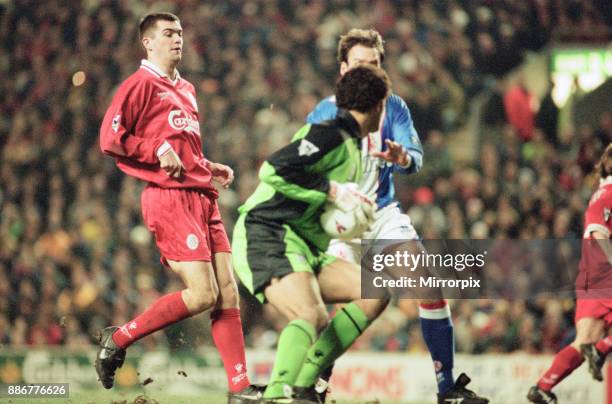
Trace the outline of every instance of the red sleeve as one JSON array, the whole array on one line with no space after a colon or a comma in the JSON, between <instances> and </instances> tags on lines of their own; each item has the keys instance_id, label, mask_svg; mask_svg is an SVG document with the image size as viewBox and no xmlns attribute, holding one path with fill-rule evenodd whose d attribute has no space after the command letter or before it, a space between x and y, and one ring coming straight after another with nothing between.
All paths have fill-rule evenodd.
<instances>
[{"instance_id":1,"label":"red sleeve","mask_svg":"<svg viewBox=\"0 0 612 404\"><path fill-rule=\"evenodd\" d=\"M600 188L592 197L588 207L585 213L584 238L590 238L592 232L597 231L610 238L610 230L612 218L611 216L612 200L612 191Z\"/></svg>"},{"instance_id":2,"label":"red sleeve","mask_svg":"<svg viewBox=\"0 0 612 404\"><path fill-rule=\"evenodd\" d=\"M118 90L105 114L100 130L100 147L105 154L115 157L124 157L141 163L156 164L160 161L155 153L163 140L134 135L134 129L138 120L141 116L147 99L146 82L133 81L124 83Z\"/></svg>"}]
</instances>

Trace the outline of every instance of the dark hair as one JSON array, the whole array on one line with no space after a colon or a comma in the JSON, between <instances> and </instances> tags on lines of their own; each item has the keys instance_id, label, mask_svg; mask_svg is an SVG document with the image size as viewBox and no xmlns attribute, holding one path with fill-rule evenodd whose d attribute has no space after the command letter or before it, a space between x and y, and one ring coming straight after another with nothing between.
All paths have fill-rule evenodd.
<instances>
[{"instance_id":1,"label":"dark hair","mask_svg":"<svg viewBox=\"0 0 612 404\"><path fill-rule=\"evenodd\" d=\"M139 33L141 40L144 35L148 30L156 25L157 21L175 21L180 23L179 18L175 15L171 13L167 12L159 12L153 13L148 14L142 18L139 24Z\"/></svg>"},{"instance_id":2,"label":"dark hair","mask_svg":"<svg viewBox=\"0 0 612 404\"><path fill-rule=\"evenodd\" d=\"M603 153L599 161L596 165L596 169L601 178L605 178L610 175L612 175L612 143L609 143Z\"/></svg>"},{"instance_id":3,"label":"dark hair","mask_svg":"<svg viewBox=\"0 0 612 404\"><path fill-rule=\"evenodd\" d=\"M363 64L349 70L336 82L336 103L338 107L350 110L355 110L364 113L368 112L379 103L386 98L390 91L391 86L391 82L388 76L384 70L375 66Z\"/></svg>"},{"instance_id":4,"label":"dark hair","mask_svg":"<svg viewBox=\"0 0 612 404\"><path fill-rule=\"evenodd\" d=\"M364 45L362 46L373 48L377 50L379 54L381 64L385 57L384 42L380 34L374 29L352 29L346 34L341 36L338 46L337 57L339 63L348 62L348 54L351 48L352 48L356 45Z\"/></svg>"}]
</instances>

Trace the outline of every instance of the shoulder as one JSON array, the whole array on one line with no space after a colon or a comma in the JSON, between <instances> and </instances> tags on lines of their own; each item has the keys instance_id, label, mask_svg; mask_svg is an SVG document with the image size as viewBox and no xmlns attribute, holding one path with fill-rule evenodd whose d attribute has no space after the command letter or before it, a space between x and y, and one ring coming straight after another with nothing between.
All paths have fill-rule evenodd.
<instances>
[{"instance_id":1,"label":"shoulder","mask_svg":"<svg viewBox=\"0 0 612 404\"><path fill-rule=\"evenodd\" d=\"M338 108L336 103L336 99L335 96L329 96L320 101L315 108L316 109L312 112L315 112L319 114L331 113L335 114Z\"/></svg>"},{"instance_id":2,"label":"shoulder","mask_svg":"<svg viewBox=\"0 0 612 404\"><path fill-rule=\"evenodd\" d=\"M320 107L332 107L337 108L336 103L336 99L334 94L323 99L319 102L317 106Z\"/></svg>"},{"instance_id":3,"label":"shoulder","mask_svg":"<svg viewBox=\"0 0 612 404\"><path fill-rule=\"evenodd\" d=\"M409 127L409 128L413 126L412 118L408 107L405 102L402 98L395 94L391 94L387 99L385 110L386 118L387 122L396 125L403 125Z\"/></svg>"},{"instance_id":4,"label":"shoulder","mask_svg":"<svg viewBox=\"0 0 612 404\"><path fill-rule=\"evenodd\" d=\"M142 69L138 69L137 71L133 73L120 84L119 88L119 92L129 92L143 90L149 87L153 84L154 77L147 73L142 71Z\"/></svg>"},{"instance_id":5,"label":"shoulder","mask_svg":"<svg viewBox=\"0 0 612 404\"><path fill-rule=\"evenodd\" d=\"M597 204L609 204L612 200L612 186L608 185L609 186L600 187L595 191L591 197L590 201L590 205Z\"/></svg>"},{"instance_id":6,"label":"shoulder","mask_svg":"<svg viewBox=\"0 0 612 404\"><path fill-rule=\"evenodd\" d=\"M409 111L407 105L403 99L399 96L395 94L392 93L387 99L386 105L387 109L391 112L405 111Z\"/></svg>"},{"instance_id":7,"label":"shoulder","mask_svg":"<svg viewBox=\"0 0 612 404\"><path fill-rule=\"evenodd\" d=\"M608 215L610 215L610 209L612 206L612 187L608 186L606 187L602 187L596 190L591 197L590 201L585 213L586 220L591 220L595 217L598 217L605 214L604 210L608 210Z\"/></svg>"},{"instance_id":8,"label":"shoulder","mask_svg":"<svg viewBox=\"0 0 612 404\"><path fill-rule=\"evenodd\" d=\"M601 196L599 196L598 201L595 203L598 205L609 210L612 208L612 185L608 185L595 192L597 193L593 195L593 198L595 198L596 194L601 191Z\"/></svg>"},{"instance_id":9,"label":"shoulder","mask_svg":"<svg viewBox=\"0 0 612 404\"><path fill-rule=\"evenodd\" d=\"M195 95L196 89L195 91L195 86L189 81L181 77L180 82L182 87L184 88Z\"/></svg>"},{"instance_id":10,"label":"shoulder","mask_svg":"<svg viewBox=\"0 0 612 404\"><path fill-rule=\"evenodd\" d=\"M340 128L336 125L335 125L333 120L326 120L321 122L313 123L308 123L301 128L296 134L292 140L297 140L301 138L315 138L336 137L336 135L340 136Z\"/></svg>"},{"instance_id":11,"label":"shoulder","mask_svg":"<svg viewBox=\"0 0 612 404\"><path fill-rule=\"evenodd\" d=\"M307 118L307 122L311 123L315 123L323 121L328 119L332 119L335 115L337 111L337 108L335 96L332 96L325 98L318 103L313 111L309 114Z\"/></svg>"},{"instance_id":12,"label":"shoulder","mask_svg":"<svg viewBox=\"0 0 612 404\"><path fill-rule=\"evenodd\" d=\"M317 144L322 145L327 151L335 148L344 142L345 140L351 137L342 130L335 122L334 120L328 120L314 124L309 124L309 129L305 137Z\"/></svg>"}]
</instances>

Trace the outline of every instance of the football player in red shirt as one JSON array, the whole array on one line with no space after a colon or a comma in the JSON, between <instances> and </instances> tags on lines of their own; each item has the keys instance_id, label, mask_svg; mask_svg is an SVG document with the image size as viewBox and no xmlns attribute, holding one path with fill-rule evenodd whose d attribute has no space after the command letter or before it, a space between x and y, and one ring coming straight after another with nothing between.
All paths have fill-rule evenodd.
<instances>
[{"instance_id":1,"label":"football player in red shirt","mask_svg":"<svg viewBox=\"0 0 612 404\"><path fill-rule=\"evenodd\" d=\"M612 323L612 248L609 242L612 231L612 144L608 144L597 166L597 170L600 176L600 185L591 198L585 214L584 231L581 256L576 284L576 336L574 341L559 352L548 370L535 385L529 390L527 398L531 403L557 403L557 398L550 390L566 377L586 359L589 365L589 369L597 380L602 380L601 369L607 354L612 351L612 336L601 339Z\"/></svg>"},{"instance_id":2,"label":"football player in red shirt","mask_svg":"<svg viewBox=\"0 0 612 404\"><path fill-rule=\"evenodd\" d=\"M148 58L142 61L139 69L121 84L106 113L100 131L100 145L103 152L115 158L117 166L125 173L148 183L141 196L141 206L145 224L154 235L164 263L183 280L185 289L161 297L139 316L123 325L102 330L96 362L96 370L103 385L107 389L113 386L115 370L123 364L127 347L144 336L211 308L212 336L224 363L230 391L230 402L238 403L257 398L258 392L250 384L247 374L237 288L231 265L231 249L217 205L218 194L213 184L213 179L226 188L234 181L231 167L207 161L203 154L194 86L180 76L176 68L181 59L183 42L183 31L178 17L169 13L155 13L144 16L139 27L141 41Z\"/></svg>"}]
</instances>

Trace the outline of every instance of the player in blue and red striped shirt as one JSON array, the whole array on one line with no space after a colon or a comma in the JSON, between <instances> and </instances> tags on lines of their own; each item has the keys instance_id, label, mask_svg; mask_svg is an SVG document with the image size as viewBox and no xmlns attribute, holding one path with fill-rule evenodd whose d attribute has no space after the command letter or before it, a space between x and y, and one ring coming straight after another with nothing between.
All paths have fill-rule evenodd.
<instances>
[{"instance_id":1,"label":"player in blue and red striped shirt","mask_svg":"<svg viewBox=\"0 0 612 404\"><path fill-rule=\"evenodd\" d=\"M423 149L406 103L397 95L391 94L387 99L380 122L379 130L370 134L362 140L362 164L364 173L359 185L360 191L376 200L378 210L375 215L375 221L370 230L363 235L363 239L380 240L401 240L408 241L420 239L408 215L402 212L396 199L393 178L394 173L412 174L419 171L423 163ZM481 404L489 401L464 388L470 380L464 373L455 380L453 376L454 350L454 333L448 304L445 299L420 300L419 311L423 336L432 357L438 388L438 403L453 403L462 398L462 404ZM337 55L340 66L340 74L344 75L349 69L361 64L370 64L380 67L385 57L382 36L375 30L352 29L340 38ZM351 241L333 240L328 251L332 254L357 263L361 261L361 247L360 240ZM334 97L328 97L321 101L308 116L307 121L311 123L318 123L335 117L337 110Z\"/></svg>"}]
</instances>

